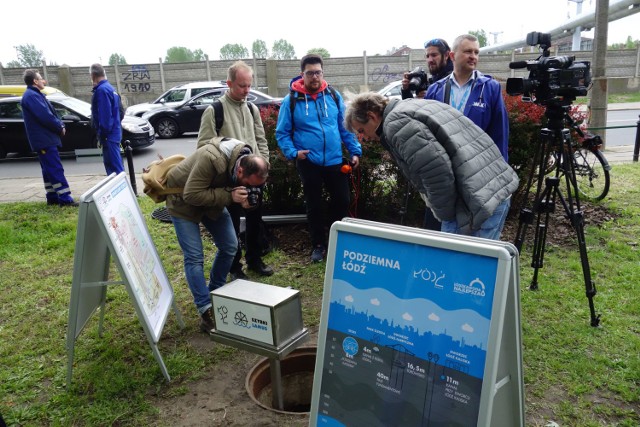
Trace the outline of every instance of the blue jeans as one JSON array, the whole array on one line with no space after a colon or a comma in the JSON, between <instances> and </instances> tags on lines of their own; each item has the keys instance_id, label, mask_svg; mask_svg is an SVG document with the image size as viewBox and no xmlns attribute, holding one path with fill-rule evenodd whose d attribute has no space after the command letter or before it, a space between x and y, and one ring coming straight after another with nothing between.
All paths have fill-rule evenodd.
<instances>
[{"instance_id":1,"label":"blue jeans","mask_svg":"<svg viewBox=\"0 0 640 427\"><path fill-rule=\"evenodd\" d=\"M486 220L482 224L480 229L469 232L464 232L458 225L456 220L450 221L443 221L441 231L456 234L462 234L494 240L499 240L507 216L510 208L511 200L511 196L499 204L492 215Z\"/></svg>"},{"instance_id":2,"label":"blue jeans","mask_svg":"<svg viewBox=\"0 0 640 427\"><path fill-rule=\"evenodd\" d=\"M205 216L200 220L213 238L217 251L211 267L208 287L204 274L204 258L203 245L199 223L194 222L176 217L171 217L178 241L183 252L186 279L197 309L200 315L211 306L210 292L226 284L226 279L237 250L238 242L229 213L225 207L219 218L213 220Z\"/></svg>"}]
</instances>

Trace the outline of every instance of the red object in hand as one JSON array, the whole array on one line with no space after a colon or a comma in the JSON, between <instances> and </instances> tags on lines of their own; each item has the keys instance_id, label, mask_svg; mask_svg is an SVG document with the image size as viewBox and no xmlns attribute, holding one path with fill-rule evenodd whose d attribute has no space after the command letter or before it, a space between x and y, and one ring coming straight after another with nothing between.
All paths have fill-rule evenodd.
<instances>
[{"instance_id":1,"label":"red object in hand","mask_svg":"<svg viewBox=\"0 0 640 427\"><path fill-rule=\"evenodd\" d=\"M345 174L351 173L352 172L352 168L350 164L343 164L341 168L341 172Z\"/></svg>"}]
</instances>

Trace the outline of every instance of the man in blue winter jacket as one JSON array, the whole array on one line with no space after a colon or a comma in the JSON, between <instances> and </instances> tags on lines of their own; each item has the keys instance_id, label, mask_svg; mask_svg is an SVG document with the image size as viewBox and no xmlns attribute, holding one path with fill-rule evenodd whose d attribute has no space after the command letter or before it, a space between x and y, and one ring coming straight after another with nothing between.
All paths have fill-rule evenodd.
<instances>
[{"instance_id":1,"label":"man in blue winter jacket","mask_svg":"<svg viewBox=\"0 0 640 427\"><path fill-rule=\"evenodd\" d=\"M122 137L120 110L120 98L116 91L106 78L104 67L99 63L91 65L90 71L93 84L91 106L93 126L96 130L99 143L102 147L104 164L107 175L115 172L117 174L124 171L124 167L120 150L120 144Z\"/></svg>"},{"instance_id":2,"label":"man in blue winter jacket","mask_svg":"<svg viewBox=\"0 0 640 427\"><path fill-rule=\"evenodd\" d=\"M502 96L500 83L488 75L484 75L476 69L479 55L479 43L476 37L465 33L455 39L450 55L453 61L453 71L451 75L430 85L425 98L441 101L454 107L470 119L490 136L500 151L504 159L508 162L508 149L509 127L508 117Z\"/></svg>"},{"instance_id":3,"label":"man in blue winter jacket","mask_svg":"<svg viewBox=\"0 0 640 427\"><path fill-rule=\"evenodd\" d=\"M46 82L37 70L27 69L22 76L27 87L22 97L21 104L25 128L30 146L33 151L37 152L41 167L46 194L47 205L78 206L72 197L59 154L58 147L62 146L61 137L65 135L65 128L63 123L58 117L52 105L41 91L45 86Z\"/></svg>"},{"instance_id":4,"label":"man in blue winter jacket","mask_svg":"<svg viewBox=\"0 0 640 427\"><path fill-rule=\"evenodd\" d=\"M318 55L310 54L301 58L301 74L290 82L291 93L284 98L280 108L276 130L276 138L283 155L290 160L295 160L298 173L302 182L312 246L311 262L321 262L326 253L325 219L323 213L323 185L330 196L329 218L330 224L347 216L350 200L350 192L348 175L342 172L343 159L342 144L349 151L351 167L357 168L362 149L354 134L345 129L343 121L345 107L340 94L323 79L323 59Z\"/></svg>"}]
</instances>

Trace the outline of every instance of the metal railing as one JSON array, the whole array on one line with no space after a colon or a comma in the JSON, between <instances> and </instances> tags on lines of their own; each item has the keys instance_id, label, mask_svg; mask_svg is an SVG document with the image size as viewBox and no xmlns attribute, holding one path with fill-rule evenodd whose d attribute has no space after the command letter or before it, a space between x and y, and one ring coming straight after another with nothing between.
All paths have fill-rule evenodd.
<instances>
[{"instance_id":1,"label":"metal railing","mask_svg":"<svg viewBox=\"0 0 640 427\"><path fill-rule=\"evenodd\" d=\"M607 126L603 127L590 127L585 130L590 131L597 131L601 130L631 128L636 127L636 135L634 145L632 162L638 162L639 158L640 150L640 114L639 119L636 123L636 125Z\"/></svg>"}]
</instances>

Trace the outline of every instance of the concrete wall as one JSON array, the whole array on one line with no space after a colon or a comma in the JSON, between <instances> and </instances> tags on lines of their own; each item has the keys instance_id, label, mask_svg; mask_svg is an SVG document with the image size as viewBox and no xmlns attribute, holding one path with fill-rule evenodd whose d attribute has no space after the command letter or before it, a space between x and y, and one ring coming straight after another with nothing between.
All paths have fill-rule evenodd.
<instances>
[{"instance_id":1,"label":"concrete wall","mask_svg":"<svg viewBox=\"0 0 640 427\"><path fill-rule=\"evenodd\" d=\"M207 61L198 62L142 64L105 67L108 78L122 96L126 106L154 100L169 88L180 84L197 81L226 80L226 71L233 61ZM373 56L330 58L325 60L325 79L340 91L357 93L367 90L378 90L393 81L401 79L403 72L418 66L426 67L423 49L417 49L404 56ZM283 96L287 95L290 79L300 74L299 60L283 60L249 59L249 64L254 68L255 76L254 85L273 96ZM607 51L607 73L610 93L638 92L640 75L639 68L640 49ZM90 101L92 85L89 75L89 67L62 66L43 66L43 74L49 85L60 89L72 96ZM510 77L528 77L528 70L509 70L509 62L537 59L539 55L534 52L513 54L484 54L480 57L479 68L482 72L503 81ZM0 66L0 84L22 84L23 68L4 68ZM578 61L591 61L592 53L588 51L564 53L568 56L575 56Z\"/></svg>"}]
</instances>

